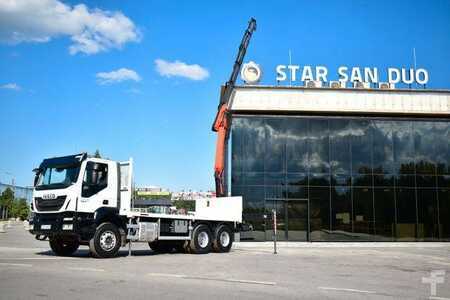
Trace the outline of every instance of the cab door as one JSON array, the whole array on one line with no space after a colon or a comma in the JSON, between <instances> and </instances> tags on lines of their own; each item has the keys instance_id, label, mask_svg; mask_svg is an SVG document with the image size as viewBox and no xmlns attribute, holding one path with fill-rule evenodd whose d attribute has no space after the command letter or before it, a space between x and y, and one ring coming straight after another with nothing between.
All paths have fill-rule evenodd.
<instances>
[{"instance_id":1,"label":"cab door","mask_svg":"<svg viewBox=\"0 0 450 300\"><path fill-rule=\"evenodd\" d=\"M85 166L81 188L81 195L77 211L83 212L93 212L100 207L117 207L117 193L118 189L117 182L117 166L115 163L102 160L88 160Z\"/></svg>"},{"instance_id":2,"label":"cab door","mask_svg":"<svg viewBox=\"0 0 450 300\"><path fill-rule=\"evenodd\" d=\"M118 163L119 170L120 176L119 175L120 180L119 184L120 190L120 200L118 205L121 214L127 214L130 210L132 206L132 198L133 188L132 184L133 180L133 160L132 158L128 161Z\"/></svg>"}]
</instances>

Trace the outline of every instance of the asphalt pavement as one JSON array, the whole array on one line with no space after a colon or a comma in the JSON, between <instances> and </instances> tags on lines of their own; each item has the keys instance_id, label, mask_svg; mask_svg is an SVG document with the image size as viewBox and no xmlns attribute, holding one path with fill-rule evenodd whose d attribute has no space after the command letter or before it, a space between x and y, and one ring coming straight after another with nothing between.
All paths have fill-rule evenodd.
<instances>
[{"instance_id":1,"label":"asphalt pavement","mask_svg":"<svg viewBox=\"0 0 450 300\"><path fill-rule=\"evenodd\" d=\"M49 249L48 242L38 241L24 229L23 224L15 224L0 235L0 299L177 299L383 299L450 299L450 243L360 243L280 243L277 255L273 255L270 243L237 243L230 253L198 255L176 253L166 254L154 254L146 244L133 244L133 256L128 256L127 248L122 249L119 257L111 259L97 259L90 256L87 247L80 247L73 257L56 257ZM433 296L430 282L436 282L436 289Z\"/></svg>"}]
</instances>

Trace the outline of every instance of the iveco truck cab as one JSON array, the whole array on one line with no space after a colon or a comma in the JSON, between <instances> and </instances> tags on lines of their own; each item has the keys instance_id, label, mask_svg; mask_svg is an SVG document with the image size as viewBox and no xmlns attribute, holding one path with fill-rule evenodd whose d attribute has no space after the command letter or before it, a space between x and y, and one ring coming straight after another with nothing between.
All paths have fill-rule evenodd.
<instances>
[{"instance_id":1,"label":"iveco truck cab","mask_svg":"<svg viewBox=\"0 0 450 300\"><path fill-rule=\"evenodd\" d=\"M74 155L44 159L35 172L35 176L32 207L32 217L30 221L30 232L43 241L48 238L52 250L58 255L68 256L74 253L80 245L88 245L93 256L102 258L117 256L120 247L132 242L147 242L153 251L166 252L175 250L200 254L211 252L228 252L231 248L238 226L242 220L242 197L226 197L197 199L195 203L195 212L185 213L154 213L133 208L133 161L118 162L107 159L91 157L84 153Z\"/></svg>"}]
</instances>

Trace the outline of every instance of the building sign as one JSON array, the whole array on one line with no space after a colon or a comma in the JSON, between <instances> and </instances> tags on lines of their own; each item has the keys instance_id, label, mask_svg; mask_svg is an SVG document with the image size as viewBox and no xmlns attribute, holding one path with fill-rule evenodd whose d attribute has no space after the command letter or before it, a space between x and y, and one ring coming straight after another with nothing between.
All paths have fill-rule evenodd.
<instances>
[{"instance_id":1,"label":"building sign","mask_svg":"<svg viewBox=\"0 0 450 300\"><path fill-rule=\"evenodd\" d=\"M259 65L252 61L249 62L244 64L241 70L241 77L243 81L247 84L256 84L260 81L262 73L260 68Z\"/></svg>"},{"instance_id":2,"label":"building sign","mask_svg":"<svg viewBox=\"0 0 450 300\"><path fill-rule=\"evenodd\" d=\"M337 70L338 80L342 81L379 83L381 75L390 83L394 84L399 83L410 84L415 83L423 85L428 83L429 77L427 70L420 68L416 69L410 68L388 68L382 75L376 67L363 67L365 68L341 66ZM288 80L292 82L301 81L320 81L327 82L329 73L327 68L324 66L314 66L286 65L278 65L276 68L276 80L280 82Z\"/></svg>"}]
</instances>

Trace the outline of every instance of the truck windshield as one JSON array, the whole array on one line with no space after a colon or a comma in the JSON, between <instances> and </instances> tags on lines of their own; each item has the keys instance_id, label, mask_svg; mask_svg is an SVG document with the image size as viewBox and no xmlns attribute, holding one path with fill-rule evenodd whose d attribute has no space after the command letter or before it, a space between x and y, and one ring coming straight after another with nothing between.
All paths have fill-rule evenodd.
<instances>
[{"instance_id":1,"label":"truck windshield","mask_svg":"<svg viewBox=\"0 0 450 300\"><path fill-rule=\"evenodd\" d=\"M79 172L80 168L79 164L74 166L54 167L47 167L40 172L38 176L39 176L37 183L35 187L38 190L47 189L51 189L64 188L76 182Z\"/></svg>"}]
</instances>

